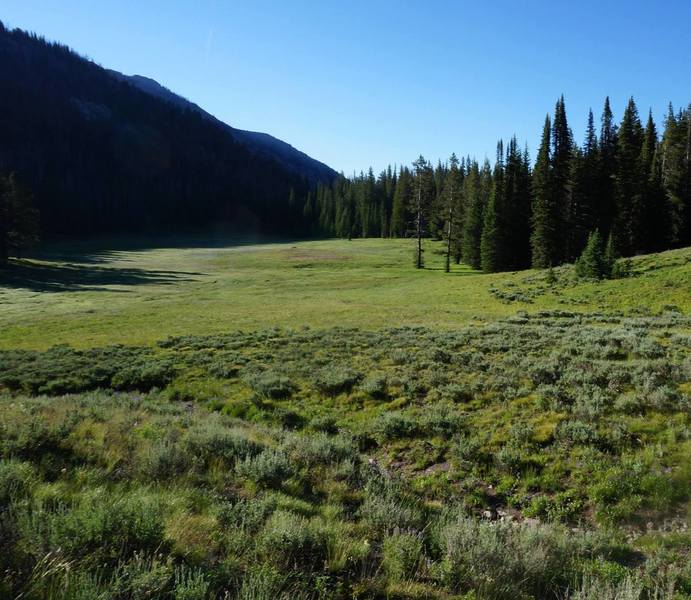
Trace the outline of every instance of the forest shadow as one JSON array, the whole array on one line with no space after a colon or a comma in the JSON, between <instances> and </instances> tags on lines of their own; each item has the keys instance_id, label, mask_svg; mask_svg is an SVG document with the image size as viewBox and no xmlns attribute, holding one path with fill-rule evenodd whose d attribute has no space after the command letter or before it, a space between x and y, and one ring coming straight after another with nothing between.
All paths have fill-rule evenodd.
<instances>
[{"instance_id":1,"label":"forest shadow","mask_svg":"<svg viewBox=\"0 0 691 600\"><path fill-rule=\"evenodd\" d=\"M14 288L40 292L95 291L111 291L124 292L128 290L114 290L106 286L163 285L170 285L185 281L195 281L195 276L202 276L204 273L176 271L152 270L136 268L102 267L91 264L52 264L23 259L12 259L7 266L0 270L0 289Z\"/></svg>"}]
</instances>

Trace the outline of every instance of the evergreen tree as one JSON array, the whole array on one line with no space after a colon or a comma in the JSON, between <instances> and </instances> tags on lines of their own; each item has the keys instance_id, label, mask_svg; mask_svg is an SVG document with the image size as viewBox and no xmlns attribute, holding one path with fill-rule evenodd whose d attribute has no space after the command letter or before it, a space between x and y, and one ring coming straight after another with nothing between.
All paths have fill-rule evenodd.
<instances>
[{"instance_id":1,"label":"evergreen tree","mask_svg":"<svg viewBox=\"0 0 691 600\"><path fill-rule=\"evenodd\" d=\"M413 231L415 239L415 267L419 269L424 268L423 244L422 240L426 233L427 222L429 214L429 210L432 197L432 175L431 168L421 154L418 159L413 163L414 181L414 191L410 208L413 218Z\"/></svg>"},{"instance_id":2,"label":"evergreen tree","mask_svg":"<svg viewBox=\"0 0 691 600\"><path fill-rule=\"evenodd\" d=\"M469 165L467 174L464 180L463 191L464 211L464 219L462 224L461 247L462 260L471 267L477 269L481 268L480 247L484 220L485 200L485 191L487 187L484 183L478 163L473 160ZM489 172L489 165L482 171Z\"/></svg>"},{"instance_id":3,"label":"evergreen tree","mask_svg":"<svg viewBox=\"0 0 691 600\"><path fill-rule=\"evenodd\" d=\"M585 140L582 149L577 149L574 153L572 164L572 180L573 184L571 193L568 237L567 260L574 260L585 246L590 232L598 227L599 217L598 211L600 166L599 146L595 129L592 109L589 113Z\"/></svg>"},{"instance_id":4,"label":"evergreen tree","mask_svg":"<svg viewBox=\"0 0 691 600\"><path fill-rule=\"evenodd\" d=\"M393 197L393 201L391 221L391 237L405 237L408 229L408 225L410 221L409 208L412 202L412 184L410 171L406 168L401 168L396 183Z\"/></svg>"},{"instance_id":5,"label":"evergreen tree","mask_svg":"<svg viewBox=\"0 0 691 600\"><path fill-rule=\"evenodd\" d=\"M480 248L480 259L482 270L486 272L496 272L504 269L506 265L505 200L506 191L505 170L503 155L503 144L500 140L497 149L497 158L493 174L491 192L484 216Z\"/></svg>"},{"instance_id":6,"label":"evergreen tree","mask_svg":"<svg viewBox=\"0 0 691 600\"><path fill-rule=\"evenodd\" d=\"M446 221L445 226L446 252L445 255L445 272L450 272L451 258L453 254L460 253L460 229L459 225L462 218L462 201L461 203L463 175L459 167L459 161L454 152L449 160L449 169L445 179L443 194L443 210Z\"/></svg>"},{"instance_id":7,"label":"evergreen tree","mask_svg":"<svg viewBox=\"0 0 691 600\"><path fill-rule=\"evenodd\" d=\"M640 158L640 166L642 170L642 217L638 223L637 236L641 243L641 249L646 252L658 251L670 246L670 240L669 208L668 208L662 184L662 175L660 155L658 151L658 141L657 130L652 115L650 110L645 128Z\"/></svg>"},{"instance_id":8,"label":"evergreen tree","mask_svg":"<svg viewBox=\"0 0 691 600\"><path fill-rule=\"evenodd\" d=\"M510 269L522 269L530 266L530 230L531 216L530 163L527 148L521 153L515 135L510 141L507 148L505 164L504 205L503 230L502 234L505 240L503 268Z\"/></svg>"},{"instance_id":9,"label":"evergreen tree","mask_svg":"<svg viewBox=\"0 0 691 600\"><path fill-rule=\"evenodd\" d=\"M608 236L611 231L615 210L615 188L617 144L617 131L610 105L609 97L606 97L602 114L599 150L599 163L597 188L595 196L597 204L597 212L598 216L597 223L602 235Z\"/></svg>"},{"instance_id":10,"label":"evergreen tree","mask_svg":"<svg viewBox=\"0 0 691 600\"><path fill-rule=\"evenodd\" d=\"M662 142L662 174L663 184L668 203L670 215L670 235L672 244L676 246L682 246L691 244L691 104L686 111L679 111L676 116L670 104Z\"/></svg>"},{"instance_id":11,"label":"evergreen tree","mask_svg":"<svg viewBox=\"0 0 691 600\"><path fill-rule=\"evenodd\" d=\"M643 178L640 160L643 138L643 132L634 99L630 98L626 108L618 134L617 147L617 165L615 183L615 204L616 212L612 230L615 247L624 256L629 256L642 249L642 242L641 237L643 213L642 204L642 194Z\"/></svg>"},{"instance_id":12,"label":"evergreen tree","mask_svg":"<svg viewBox=\"0 0 691 600\"><path fill-rule=\"evenodd\" d=\"M552 127L552 187L554 211L552 217L555 222L554 227L559 234L554 239L554 255L552 259L553 264L559 264L567 259L567 242L566 229L569 223L571 188L571 174L573 154L573 144L572 135L568 125L563 94L556 104L554 120Z\"/></svg>"},{"instance_id":13,"label":"evergreen tree","mask_svg":"<svg viewBox=\"0 0 691 600\"><path fill-rule=\"evenodd\" d=\"M531 245L532 255L532 266L536 268L546 268L557 264L559 243L558 217L554 201L551 159L551 122L548 114L544 126L540 145L533 174L532 183L533 196Z\"/></svg>"},{"instance_id":14,"label":"evergreen tree","mask_svg":"<svg viewBox=\"0 0 691 600\"><path fill-rule=\"evenodd\" d=\"M611 276L612 266L607 256L601 235L597 229L590 233L586 246L576 263L576 271L579 277L598 279L608 278Z\"/></svg>"},{"instance_id":15,"label":"evergreen tree","mask_svg":"<svg viewBox=\"0 0 691 600\"><path fill-rule=\"evenodd\" d=\"M8 178L0 176L0 266L6 265L10 255L16 254L22 249L32 245L38 241L39 223L39 215L33 204L33 197L29 189L22 185L14 174L10 174Z\"/></svg>"}]
</instances>

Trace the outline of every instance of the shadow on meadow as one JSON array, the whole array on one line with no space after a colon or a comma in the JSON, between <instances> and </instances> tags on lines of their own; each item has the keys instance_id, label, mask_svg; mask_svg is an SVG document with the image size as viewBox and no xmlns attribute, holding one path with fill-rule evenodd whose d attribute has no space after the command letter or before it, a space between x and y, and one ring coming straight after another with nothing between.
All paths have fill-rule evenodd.
<instances>
[{"instance_id":1,"label":"shadow on meadow","mask_svg":"<svg viewBox=\"0 0 691 600\"><path fill-rule=\"evenodd\" d=\"M113 290L104 286L129 286L149 284L168 285L186 281L193 281L195 276L202 276L204 273L163 270L151 270L136 268L102 267L91 264L79 264L69 263L63 264L39 262L27 259L16 259L10 261L7 267L0 271L0 289L19 288L39 292L94 291Z\"/></svg>"}]
</instances>

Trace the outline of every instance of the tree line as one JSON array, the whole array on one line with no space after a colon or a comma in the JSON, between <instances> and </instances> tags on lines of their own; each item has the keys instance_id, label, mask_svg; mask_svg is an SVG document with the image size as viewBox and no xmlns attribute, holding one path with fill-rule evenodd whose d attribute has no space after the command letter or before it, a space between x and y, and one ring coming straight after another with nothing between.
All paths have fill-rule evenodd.
<instances>
[{"instance_id":1,"label":"tree line","mask_svg":"<svg viewBox=\"0 0 691 600\"><path fill-rule=\"evenodd\" d=\"M344 237L412 237L416 240L415 265L424 266L422 239L429 237L446 241L446 268L461 261L488 272L549 267L577 260L594 231L614 255L627 256L691 245L691 106L675 111L670 105L661 136L650 112L644 125L633 98L629 100L620 123L616 123L607 97L598 128L592 110L588 114L584 142L577 143L568 122L563 96L556 103L554 114L546 117L534 166L526 148L521 148L515 137L498 143L495 163L452 155L448 161L434 166L421 155L410 167L388 168L376 177L372 169L351 178L341 176L329 185L322 184L302 197L303 216L312 233Z\"/></svg>"}]
</instances>

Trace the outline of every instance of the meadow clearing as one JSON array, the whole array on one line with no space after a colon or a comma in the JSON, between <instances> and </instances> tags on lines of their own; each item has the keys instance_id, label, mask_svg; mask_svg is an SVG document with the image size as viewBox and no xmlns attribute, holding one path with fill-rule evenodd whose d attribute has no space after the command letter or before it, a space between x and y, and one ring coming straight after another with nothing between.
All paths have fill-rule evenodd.
<instances>
[{"instance_id":1,"label":"meadow clearing","mask_svg":"<svg viewBox=\"0 0 691 600\"><path fill-rule=\"evenodd\" d=\"M633 258L630 277L600 282L578 280L571 265L550 270L484 275L460 266L444 275L438 247L428 242L427 270L413 270L409 242L377 239L220 245L192 240L185 246L98 251L94 246L55 246L38 257L14 263L0 288L0 536L0 598L101 599L309 598L671 600L691 596L691 249Z\"/></svg>"},{"instance_id":2,"label":"meadow clearing","mask_svg":"<svg viewBox=\"0 0 691 600\"><path fill-rule=\"evenodd\" d=\"M62 342L81 347L118 343L150 344L171 335L204 334L270 327L360 327L369 329L410 325L449 329L479 320L487 321L515 314L517 310L535 311L561 308L612 311L640 309L658 312L666 305L675 305L683 312L691 311L691 268L688 249L635 259L637 277L596 283L575 282L569 275L551 286L545 283L545 272L527 271L486 275L456 264L451 274L443 274L442 244L427 243L426 270L413 270L411 243L405 240L364 239L266 243L212 241L191 237L168 247L146 247L157 240L122 239L54 245L35 258L17 262L0 283L0 348L45 348Z\"/></svg>"}]
</instances>

